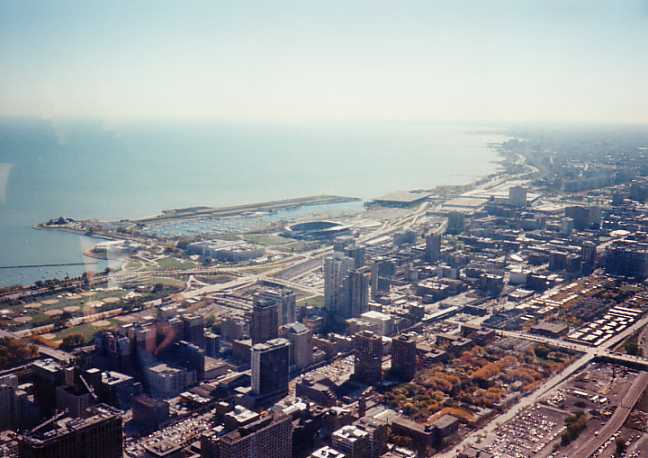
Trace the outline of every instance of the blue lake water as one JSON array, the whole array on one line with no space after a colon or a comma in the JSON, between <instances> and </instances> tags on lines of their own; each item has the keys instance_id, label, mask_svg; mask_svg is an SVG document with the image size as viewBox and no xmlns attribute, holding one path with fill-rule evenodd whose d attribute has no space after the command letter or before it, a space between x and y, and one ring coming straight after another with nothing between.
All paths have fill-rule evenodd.
<instances>
[{"instance_id":1,"label":"blue lake water","mask_svg":"<svg viewBox=\"0 0 648 458\"><path fill-rule=\"evenodd\" d=\"M57 216L109 219L150 216L164 209L199 205L218 206L321 194L331 194L371 198L387 192L465 183L495 171L496 154L486 145L504 139L502 131L484 126L454 126L417 123L274 125L211 123L142 123L60 122L36 120L2 120L0 124L0 266L88 261L81 255L94 241L88 238L64 233L32 230L32 225ZM61 268L0 270L0 285L31 282L44 278L77 275L91 265Z\"/></svg>"}]
</instances>

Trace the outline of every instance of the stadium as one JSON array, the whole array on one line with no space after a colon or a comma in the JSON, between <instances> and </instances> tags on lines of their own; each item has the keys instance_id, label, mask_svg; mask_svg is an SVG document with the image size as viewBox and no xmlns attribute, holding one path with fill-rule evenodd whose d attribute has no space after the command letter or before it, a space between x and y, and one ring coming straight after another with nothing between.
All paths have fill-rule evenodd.
<instances>
[{"instance_id":1,"label":"stadium","mask_svg":"<svg viewBox=\"0 0 648 458\"><path fill-rule=\"evenodd\" d=\"M303 222L287 225L284 231L284 235L293 238L301 240L313 240L332 239L340 235L346 234L350 232L350 226L339 222L333 221L320 220L316 221Z\"/></svg>"}]
</instances>

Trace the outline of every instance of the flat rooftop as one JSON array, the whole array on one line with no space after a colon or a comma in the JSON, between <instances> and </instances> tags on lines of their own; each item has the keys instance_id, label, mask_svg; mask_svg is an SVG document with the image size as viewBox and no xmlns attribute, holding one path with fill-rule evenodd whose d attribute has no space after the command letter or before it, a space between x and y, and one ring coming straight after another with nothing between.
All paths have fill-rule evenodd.
<instances>
[{"instance_id":1,"label":"flat rooftop","mask_svg":"<svg viewBox=\"0 0 648 458\"><path fill-rule=\"evenodd\" d=\"M122 412L104 404L99 404L89 408L90 416L83 418L76 418L66 417L59 419L52 419L49 423L45 423L40 427L35 428L24 435L25 440L34 443L43 443L76 431L81 430L102 422L112 420L116 418L121 418Z\"/></svg>"}]
</instances>

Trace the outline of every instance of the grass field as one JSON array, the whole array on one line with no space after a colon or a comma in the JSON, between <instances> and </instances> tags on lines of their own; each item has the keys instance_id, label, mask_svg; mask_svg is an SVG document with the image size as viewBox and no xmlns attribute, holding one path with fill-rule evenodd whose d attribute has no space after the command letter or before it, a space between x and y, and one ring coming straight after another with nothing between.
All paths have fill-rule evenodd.
<instances>
[{"instance_id":1,"label":"grass field","mask_svg":"<svg viewBox=\"0 0 648 458\"><path fill-rule=\"evenodd\" d=\"M152 277L149 279L147 279L147 283L152 286L152 285L159 284L166 286L177 288L182 288L185 286L185 282L177 279L165 277Z\"/></svg>"},{"instance_id":2,"label":"grass field","mask_svg":"<svg viewBox=\"0 0 648 458\"><path fill-rule=\"evenodd\" d=\"M294 240L290 239L280 236L272 234L246 234L243 238L247 241L255 244L264 246L285 245L290 243L294 243Z\"/></svg>"},{"instance_id":3,"label":"grass field","mask_svg":"<svg viewBox=\"0 0 648 458\"><path fill-rule=\"evenodd\" d=\"M193 261L185 260L173 257L166 257L160 259L156 261L160 269L169 270L186 270L191 269L196 267L196 265Z\"/></svg>"},{"instance_id":4,"label":"grass field","mask_svg":"<svg viewBox=\"0 0 648 458\"><path fill-rule=\"evenodd\" d=\"M71 335L78 334L82 335L85 344L90 343L93 339L94 335L100 330L90 324L83 324L81 325L67 328L56 333L57 337L61 340L67 336Z\"/></svg>"}]
</instances>

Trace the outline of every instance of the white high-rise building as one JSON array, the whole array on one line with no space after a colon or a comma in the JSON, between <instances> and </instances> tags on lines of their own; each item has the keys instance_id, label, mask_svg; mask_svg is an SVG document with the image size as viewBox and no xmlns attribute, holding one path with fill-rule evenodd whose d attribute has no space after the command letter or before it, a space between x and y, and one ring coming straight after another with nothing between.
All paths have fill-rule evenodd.
<instances>
[{"instance_id":1,"label":"white high-rise building","mask_svg":"<svg viewBox=\"0 0 648 458\"><path fill-rule=\"evenodd\" d=\"M339 252L334 252L333 256L325 257L323 266L325 283L324 287L325 291L325 307L329 310L336 311L344 301L344 280L354 268L355 264L354 260Z\"/></svg>"},{"instance_id":2,"label":"white high-rise building","mask_svg":"<svg viewBox=\"0 0 648 458\"><path fill-rule=\"evenodd\" d=\"M287 333L287 337L290 343L290 364L299 370L300 370L312 364L313 358L312 331L301 323L293 323L288 326Z\"/></svg>"},{"instance_id":3,"label":"white high-rise building","mask_svg":"<svg viewBox=\"0 0 648 458\"><path fill-rule=\"evenodd\" d=\"M260 297L268 298L277 302L278 322L279 326L288 324L296 321L296 294L292 289L286 288L272 288L268 287L261 290L257 293Z\"/></svg>"}]
</instances>

